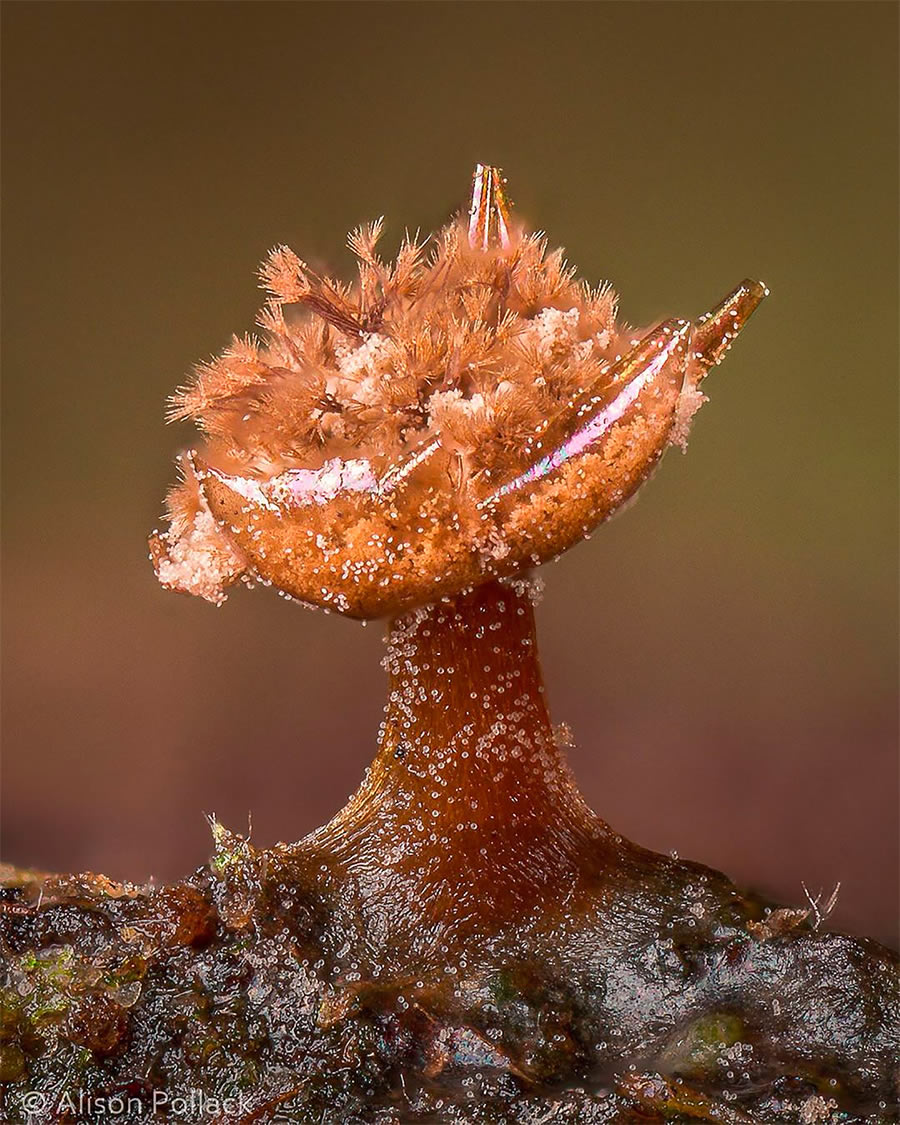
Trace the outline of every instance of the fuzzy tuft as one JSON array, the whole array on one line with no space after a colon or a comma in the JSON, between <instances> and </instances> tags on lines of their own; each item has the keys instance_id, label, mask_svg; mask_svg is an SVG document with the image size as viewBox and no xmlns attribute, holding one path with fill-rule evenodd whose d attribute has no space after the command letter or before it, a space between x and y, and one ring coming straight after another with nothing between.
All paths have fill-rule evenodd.
<instances>
[{"instance_id":1,"label":"fuzzy tuft","mask_svg":"<svg viewBox=\"0 0 900 1125\"><path fill-rule=\"evenodd\" d=\"M615 324L616 298L609 286L593 290L576 281L560 250L549 252L544 237L513 231L508 247L485 250L470 247L462 220L452 222L435 236L429 256L420 242L406 238L392 264L383 262L377 251L382 228L381 220L355 230L347 240L358 261L358 279L351 285L318 276L288 247L274 248L259 272L269 298L259 317L262 338L236 338L219 356L197 368L190 384L173 396L170 418L195 420L208 437L206 457L229 472L262 477L292 469L317 469L333 458L363 458L386 470L425 440L437 439L458 452L465 472L487 475L516 468L527 438L597 377L628 343Z\"/></svg>"}]
</instances>

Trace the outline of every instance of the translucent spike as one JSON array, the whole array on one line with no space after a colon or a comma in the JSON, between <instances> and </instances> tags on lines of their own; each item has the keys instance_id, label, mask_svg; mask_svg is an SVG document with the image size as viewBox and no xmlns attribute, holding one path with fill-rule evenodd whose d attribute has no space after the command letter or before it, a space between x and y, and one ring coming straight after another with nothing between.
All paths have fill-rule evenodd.
<instances>
[{"instance_id":1,"label":"translucent spike","mask_svg":"<svg viewBox=\"0 0 900 1125\"><path fill-rule=\"evenodd\" d=\"M720 362L736 337L760 303L768 294L769 290L763 283L746 279L708 313L696 320L692 345L695 357L704 369L704 373Z\"/></svg>"},{"instance_id":2,"label":"translucent spike","mask_svg":"<svg viewBox=\"0 0 900 1125\"><path fill-rule=\"evenodd\" d=\"M499 168L478 163L473 178L468 233L469 242L472 247L484 250L507 247L510 241L509 228L510 204L505 192L502 173Z\"/></svg>"}]
</instances>

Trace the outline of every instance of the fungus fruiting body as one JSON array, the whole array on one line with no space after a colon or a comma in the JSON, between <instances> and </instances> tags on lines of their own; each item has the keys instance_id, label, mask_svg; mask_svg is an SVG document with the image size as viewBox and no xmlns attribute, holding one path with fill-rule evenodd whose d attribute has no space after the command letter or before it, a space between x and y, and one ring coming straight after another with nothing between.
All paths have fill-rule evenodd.
<instances>
[{"instance_id":1,"label":"fungus fruiting body","mask_svg":"<svg viewBox=\"0 0 900 1125\"><path fill-rule=\"evenodd\" d=\"M410 1125L624 1125L693 1121L735 1125L874 1124L895 1119L898 988L895 957L875 943L819 932L820 910L773 909L707 867L646 851L620 837L585 805L565 762L566 734L551 726L536 651L533 568L579 540L635 493L671 442L682 444L703 396L699 385L764 295L763 286L745 281L708 315L632 331L617 322L613 291L577 284L561 258L513 220L497 169L477 167L471 209L424 247L407 240L391 266L376 256L377 224L350 236L361 265L354 287L317 277L288 249L275 250L262 272L271 296L260 318L264 338L237 340L174 398L173 415L197 419L206 439L181 457L182 481L169 495L169 530L151 537L151 553L161 584L220 603L236 582L262 582L303 603L361 618L388 617L388 699L376 756L359 790L330 822L300 841L260 850L213 819L214 853L210 863L173 887L138 887L91 875L52 877L8 870L0 881L0 1084L0 1109L8 1120L152 1120Z\"/></svg>"},{"instance_id":2,"label":"fungus fruiting body","mask_svg":"<svg viewBox=\"0 0 900 1125\"><path fill-rule=\"evenodd\" d=\"M370 959L441 963L492 933L559 928L563 914L589 916L602 908L629 847L588 809L575 786L550 723L538 665L529 574L532 568L570 547L621 506L649 476L668 444L685 442L691 418L704 399L699 385L766 293L762 285L746 280L698 322L671 318L640 332L617 323L613 290L579 283L561 255L513 222L499 170L479 164L474 175L471 208L436 235L432 249L407 240L390 266L377 256L378 222L349 236L360 265L355 287L317 277L291 250L276 248L261 271L270 296L260 318L264 339L237 340L173 398L173 416L198 420L207 441L182 457L184 480L169 496L170 531L151 537L151 553L162 584L219 602L241 578L263 582L305 603L363 618L388 616L389 694L379 751L362 787L336 818L305 842L340 913L349 904Z\"/></svg>"}]
</instances>

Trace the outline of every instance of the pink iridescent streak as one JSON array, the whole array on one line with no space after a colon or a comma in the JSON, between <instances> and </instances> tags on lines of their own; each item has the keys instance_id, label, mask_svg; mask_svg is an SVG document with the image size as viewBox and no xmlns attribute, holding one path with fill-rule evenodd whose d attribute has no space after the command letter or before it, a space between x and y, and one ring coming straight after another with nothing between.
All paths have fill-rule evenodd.
<instances>
[{"instance_id":1,"label":"pink iridescent streak","mask_svg":"<svg viewBox=\"0 0 900 1125\"><path fill-rule=\"evenodd\" d=\"M289 470L267 481L258 481L251 478L227 475L211 468L209 473L228 487L252 503L272 511L278 511L282 506L295 507L327 503L342 492L374 492L377 480L368 461L331 459L319 470Z\"/></svg>"},{"instance_id":2,"label":"pink iridescent streak","mask_svg":"<svg viewBox=\"0 0 900 1125\"><path fill-rule=\"evenodd\" d=\"M606 433L624 414L651 380L658 374L682 339L682 333L678 333L667 342L641 372L630 381L610 404L593 417L567 440L518 477L497 489L490 498L479 506L487 506L529 484L544 478L568 460L581 453Z\"/></svg>"}]
</instances>

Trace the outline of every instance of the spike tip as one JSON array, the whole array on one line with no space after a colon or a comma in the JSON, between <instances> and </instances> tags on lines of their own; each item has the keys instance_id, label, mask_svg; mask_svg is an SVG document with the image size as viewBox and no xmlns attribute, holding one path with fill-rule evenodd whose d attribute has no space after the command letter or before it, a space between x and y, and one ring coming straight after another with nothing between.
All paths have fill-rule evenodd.
<instances>
[{"instance_id":1,"label":"spike tip","mask_svg":"<svg viewBox=\"0 0 900 1125\"><path fill-rule=\"evenodd\" d=\"M473 176L468 232L470 247L485 250L496 248L506 248L510 242L509 226L510 204L505 192L501 168L478 163Z\"/></svg>"}]
</instances>

